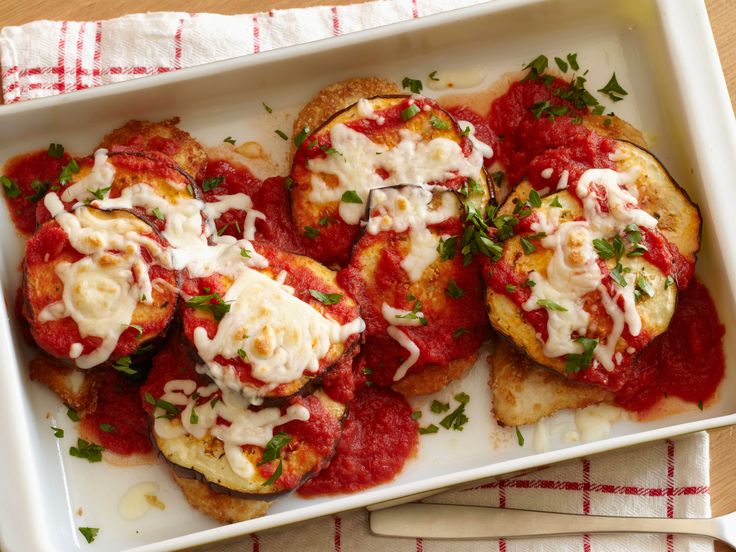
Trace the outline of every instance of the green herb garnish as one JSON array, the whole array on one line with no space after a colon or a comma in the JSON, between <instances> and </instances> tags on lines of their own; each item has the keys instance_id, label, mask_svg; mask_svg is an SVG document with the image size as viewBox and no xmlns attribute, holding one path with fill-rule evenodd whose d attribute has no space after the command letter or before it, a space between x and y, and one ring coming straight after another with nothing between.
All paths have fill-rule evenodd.
<instances>
[{"instance_id":1,"label":"green herb garnish","mask_svg":"<svg viewBox=\"0 0 736 552\"><path fill-rule=\"evenodd\" d=\"M91 443L83 439L79 438L76 447L70 447L69 454L74 457L88 460L91 463L100 462L102 459L102 452L105 448L98 444Z\"/></svg>"},{"instance_id":2,"label":"green herb garnish","mask_svg":"<svg viewBox=\"0 0 736 552\"><path fill-rule=\"evenodd\" d=\"M538 299L537 304L549 310L560 312L567 312L566 308L551 300L545 299Z\"/></svg>"},{"instance_id":3,"label":"green herb garnish","mask_svg":"<svg viewBox=\"0 0 736 552\"><path fill-rule=\"evenodd\" d=\"M454 279L450 279L447 287L445 290L445 294L452 298L458 299L464 295L464 291L457 284Z\"/></svg>"},{"instance_id":4,"label":"green herb garnish","mask_svg":"<svg viewBox=\"0 0 736 552\"><path fill-rule=\"evenodd\" d=\"M362 204L363 200L360 197L355 190L348 190L343 193L341 197L341 202L347 203Z\"/></svg>"},{"instance_id":5,"label":"green herb garnish","mask_svg":"<svg viewBox=\"0 0 736 552\"><path fill-rule=\"evenodd\" d=\"M202 189L206 192L210 191L216 188L222 184L224 180L224 176L220 176L216 177L205 178L202 182Z\"/></svg>"},{"instance_id":6,"label":"green herb garnish","mask_svg":"<svg viewBox=\"0 0 736 552\"><path fill-rule=\"evenodd\" d=\"M340 302L343 295L338 293L324 293L313 289L309 289L310 295L325 305L334 305Z\"/></svg>"},{"instance_id":7,"label":"green herb garnish","mask_svg":"<svg viewBox=\"0 0 736 552\"><path fill-rule=\"evenodd\" d=\"M15 198L19 196L21 192L20 189L14 181L6 176L2 175L4 176L0 176L0 184L2 185L5 195L9 198Z\"/></svg>"},{"instance_id":8,"label":"green herb garnish","mask_svg":"<svg viewBox=\"0 0 736 552\"><path fill-rule=\"evenodd\" d=\"M288 141L289 138L287 134L282 131L278 129L274 131L277 135L285 141Z\"/></svg>"},{"instance_id":9,"label":"green herb garnish","mask_svg":"<svg viewBox=\"0 0 736 552\"><path fill-rule=\"evenodd\" d=\"M598 339L593 339L585 337L578 337L575 341L583 346L583 353L579 354L568 354L566 360L566 371L576 373L583 369L587 368L590 364L592 360L594 351L598 344Z\"/></svg>"},{"instance_id":10,"label":"green herb garnish","mask_svg":"<svg viewBox=\"0 0 736 552\"><path fill-rule=\"evenodd\" d=\"M422 110L415 104L411 104L406 108L401 111L401 117L402 121L406 122Z\"/></svg>"},{"instance_id":11,"label":"green herb garnish","mask_svg":"<svg viewBox=\"0 0 736 552\"><path fill-rule=\"evenodd\" d=\"M79 527L78 530L84 537L88 543L92 543L95 539L99 532L99 528L87 527Z\"/></svg>"},{"instance_id":12,"label":"green herb garnish","mask_svg":"<svg viewBox=\"0 0 736 552\"><path fill-rule=\"evenodd\" d=\"M628 92L621 87L617 80L615 72L614 72L611 78L605 86L597 91L609 97L613 102L617 102L622 100L624 96L628 95Z\"/></svg>"},{"instance_id":13,"label":"green herb garnish","mask_svg":"<svg viewBox=\"0 0 736 552\"><path fill-rule=\"evenodd\" d=\"M204 295L194 296L185 302L185 306L199 310L209 310L213 315L216 321L220 321L230 310L231 306L223 300L219 293L216 292L208 295Z\"/></svg>"},{"instance_id":14,"label":"green herb garnish","mask_svg":"<svg viewBox=\"0 0 736 552\"><path fill-rule=\"evenodd\" d=\"M57 158L62 158L64 153L64 148L61 144L51 143L48 148L48 152L47 152L50 157Z\"/></svg>"},{"instance_id":15,"label":"green herb garnish","mask_svg":"<svg viewBox=\"0 0 736 552\"><path fill-rule=\"evenodd\" d=\"M304 234L305 236L313 239L318 237L320 232L319 231L319 230L313 227L309 226L305 226L304 229Z\"/></svg>"},{"instance_id":16,"label":"green herb garnish","mask_svg":"<svg viewBox=\"0 0 736 552\"><path fill-rule=\"evenodd\" d=\"M404 77L402 81L402 88L411 90L412 93L418 94L422 92L423 86L421 80L412 79L408 77Z\"/></svg>"}]
</instances>

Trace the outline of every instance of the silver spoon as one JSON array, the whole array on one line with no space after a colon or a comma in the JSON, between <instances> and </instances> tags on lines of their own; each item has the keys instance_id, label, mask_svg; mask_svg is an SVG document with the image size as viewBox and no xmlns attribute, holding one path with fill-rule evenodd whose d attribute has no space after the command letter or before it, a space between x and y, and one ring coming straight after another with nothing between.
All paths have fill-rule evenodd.
<instances>
[{"instance_id":1,"label":"silver spoon","mask_svg":"<svg viewBox=\"0 0 736 552\"><path fill-rule=\"evenodd\" d=\"M530 537L592 533L649 533L682 534L705 536L720 540L736 548L736 512L715 518L701 519L683 519L616 517L553 513L533 511L471 506L412 503L370 512L370 528L374 534L386 536L449 539L464 539Z\"/></svg>"}]
</instances>

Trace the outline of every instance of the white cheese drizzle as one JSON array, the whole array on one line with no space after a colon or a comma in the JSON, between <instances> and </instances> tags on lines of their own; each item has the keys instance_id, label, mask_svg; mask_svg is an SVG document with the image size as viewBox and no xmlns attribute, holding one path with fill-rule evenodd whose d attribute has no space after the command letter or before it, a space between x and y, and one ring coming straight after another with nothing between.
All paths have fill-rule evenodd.
<instances>
[{"instance_id":1,"label":"white cheese drizzle","mask_svg":"<svg viewBox=\"0 0 736 552\"><path fill-rule=\"evenodd\" d=\"M61 195L61 199L66 202L87 200L95 197L91 192L104 189L111 187L115 174L115 167L108 160L108 150L101 148L94 153L94 163L90 172L78 181L66 187ZM103 195L108 195L110 190L106 190Z\"/></svg>"},{"instance_id":2,"label":"white cheese drizzle","mask_svg":"<svg viewBox=\"0 0 736 552\"><path fill-rule=\"evenodd\" d=\"M405 376L408 371L417 361L419 357L420 351L418 347L405 333L395 326L389 326L387 332L389 336L395 340L404 348L409 352L409 356L399 367L393 377L393 381L399 381Z\"/></svg>"},{"instance_id":3,"label":"white cheese drizzle","mask_svg":"<svg viewBox=\"0 0 736 552\"><path fill-rule=\"evenodd\" d=\"M437 247L440 237L429 230L426 226L443 222L459 214L459 206L454 194L448 192L440 194L441 200L440 205L432 206L433 194L429 190L416 186L405 186L398 188L387 188L372 191L370 197L371 215L365 228L368 233L374 235L384 231L394 231L399 233L410 230L410 250L400 263L412 283L419 281L423 273L438 257Z\"/></svg>"},{"instance_id":4,"label":"white cheese drizzle","mask_svg":"<svg viewBox=\"0 0 736 552\"><path fill-rule=\"evenodd\" d=\"M192 397L196 390L198 396L205 399L213 395L218 389L217 385L199 386L192 380L169 380L165 386L163 395L159 398L176 406L184 407L176 419L165 418L166 411L156 406L154 413L154 430L158 436L164 439L174 439L187 435L202 439L209 433L223 442L226 458L233 472L244 478L251 478L255 471L255 467L242 450L241 446L250 445L265 447L273 436L273 428L293 420L308 421L310 412L302 405L290 405L283 415L278 407L265 408L255 411L249 408L250 404L237 394L223 388L221 398L216 401L209 401L195 406L195 401ZM219 417L227 421L229 425L217 423ZM192 410L196 411L196 419L192 415ZM198 422L192 423L193 417Z\"/></svg>"},{"instance_id":5,"label":"white cheese drizzle","mask_svg":"<svg viewBox=\"0 0 736 552\"><path fill-rule=\"evenodd\" d=\"M573 339L573 335L586 335L591 316L583 309L582 296L595 290L599 292L604 309L612 321L612 327L605 340L601 340L593 351L594 363L598 363L611 372L624 358L615 349L626 326L633 337L641 334L642 324L634 296L636 276L633 272L622 274L627 286L613 285L613 297L602 283L603 277L597 262L598 256L593 246L593 239L608 239L622 233L629 223L653 229L657 223L656 219L638 207L636 180L638 168L622 173L607 169L589 169L580 177L574 192L583 202L584 220L559 223L560 208L551 209L548 214L539 210L537 220L531 227L534 232L543 231L548 235L540 240L544 248L554 250L546 270L546 278L534 270L528 276L534 283L530 297L522 306L525 311L540 309L540 302L551 301L562 309L548 309L548 337L543 346L543 353L550 358L583 353L583 346Z\"/></svg>"},{"instance_id":6,"label":"white cheese drizzle","mask_svg":"<svg viewBox=\"0 0 736 552\"><path fill-rule=\"evenodd\" d=\"M343 326L324 316L308 303L302 301L293 295L293 289L288 289L261 272L245 268L232 284L222 299L232 306L219 323L216 335L211 340L203 327L196 328L193 336L195 345L201 358L210 365L215 364L215 357L221 354L224 358L235 359L239 357L238 351L242 350L251 366L253 376L266 383L279 384L294 381L307 372L313 373L319 371L319 361L326 355L333 344L343 342L359 328L364 328L363 322ZM218 375L212 374L216 382Z\"/></svg>"},{"instance_id":7,"label":"white cheese drizzle","mask_svg":"<svg viewBox=\"0 0 736 552\"><path fill-rule=\"evenodd\" d=\"M362 201L362 204L339 202L339 216L349 224L358 224L364 212L364 206L371 190L390 186L410 184L424 186L431 182L442 182L458 176L479 179L483 163L483 154L475 148L467 158L458 143L445 138L435 138L427 142L422 140L421 136L406 129L400 129L400 142L392 150L371 141L369 137L339 122L330 129L331 144L339 153L308 160L308 167L311 172L311 188L308 194L310 200L319 203L340 201L344 192L355 191ZM321 174L330 175L337 179L337 185L329 184L322 178ZM380 168L388 173L388 178L384 179L377 172Z\"/></svg>"}]
</instances>

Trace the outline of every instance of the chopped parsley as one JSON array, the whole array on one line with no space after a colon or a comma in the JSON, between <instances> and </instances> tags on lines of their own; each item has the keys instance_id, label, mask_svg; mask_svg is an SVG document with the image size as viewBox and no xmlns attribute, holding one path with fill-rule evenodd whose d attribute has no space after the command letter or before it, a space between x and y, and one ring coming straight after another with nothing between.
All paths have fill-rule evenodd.
<instances>
[{"instance_id":1,"label":"chopped parsley","mask_svg":"<svg viewBox=\"0 0 736 552\"><path fill-rule=\"evenodd\" d=\"M318 237L320 233L321 232L317 229L313 227L309 226L305 226L304 229L304 234L305 236L313 239Z\"/></svg>"},{"instance_id":2,"label":"chopped parsley","mask_svg":"<svg viewBox=\"0 0 736 552\"><path fill-rule=\"evenodd\" d=\"M54 437L59 438L63 438L64 436L64 429L52 426L51 427L52 431L53 429Z\"/></svg>"},{"instance_id":3,"label":"chopped parsley","mask_svg":"<svg viewBox=\"0 0 736 552\"><path fill-rule=\"evenodd\" d=\"M105 196L105 194L111 190L111 185L110 187L102 188L98 188L95 190L88 189L87 191L91 194L97 199L100 200L104 200Z\"/></svg>"},{"instance_id":4,"label":"chopped parsley","mask_svg":"<svg viewBox=\"0 0 736 552\"><path fill-rule=\"evenodd\" d=\"M329 217L324 217L319 220L318 223L321 226L328 226L329 224L337 222L336 218L331 217L327 216Z\"/></svg>"},{"instance_id":5,"label":"chopped parsley","mask_svg":"<svg viewBox=\"0 0 736 552\"><path fill-rule=\"evenodd\" d=\"M125 374L130 375L135 375L139 372L131 367L131 356L125 356L116 360L113 364L113 368L118 371Z\"/></svg>"},{"instance_id":6,"label":"chopped parsley","mask_svg":"<svg viewBox=\"0 0 736 552\"><path fill-rule=\"evenodd\" d=\"M518 443L519 446L522 447L524 446L524 438L521 432L517 426L515 429Z\"/></svg>"},{"instance_id":7,"label":"chopped parsley","mask_svg":"<svg viewBox=\"0 0 736 552\"><path fill-rule=\"evenodd\" d=\"M457 242L457 237L452 237L445 239L441 237L437 247L437 251L442 261L446 261L454 258L455 257Z\"/></svg>"},{"instance_id":8,"label":"chopped parsley","mask_svg":"<svg viewBox=\"0 0 736 552\"><path fill-rule=\"evenodd\" d=\"M604 239L593 239L593 245L600 258L605 260L615 258L618 262L624 254L624 243L620 236L616 235L611 243Z\"/></svg>"},{"instance_id":9,"label":"chopped parsley","mask_svg":"<svg viewBox=\"0 0 736 552\"><path fill-rule=\"evenodd\" d=\"M467 198L470 194L482 192L482 188L478 182L472 178L468 178L464 183L462 187L458 189L458 193L459 193Z\"/></svg>"},{"instance_id":10,"label":"chopped parsley","mask_svg":"<svg viewBox=\"0 0 736 552\"><path fill-rule=\"evenodd\" d=\"M669 275L668 275L665 280L664 289L667 289L676 283L673 277Z\"/></svg>"},{"instance_id":11,"label":"chopped parsley","mask_svg":"<svg viewBox=\"0 0 736 552\"><path fill-rule=\"evenodd\" d=\"M284 180L284 187L288 190L290 191L293 185L293 179L289 176L287 176Z\"/></svg>"},{"instance_id":12,"label":"chopped parsley","mask_svg":"<svg viewBox=\"0 0 736 552\"><path fill-rule=\"evenodd\" d=\"M240 348L238 348L237 353L240 358L244 360L246 360L248 357L247 353L244 349Z\"/></svg>"},{"instance_id":13,"label":"chopped parsley","mask_svg":"<svg viewBox=\"0 0 736 552\"><path fill-rule=\"evenodd\" d=\"M420 94L423 88L422 82L416 79L412 79L406 76L402 81L402 88L407 89L416 94Z\"/></svg>"},{"instance_id":14,"label":"chopped parsley","mask_svg":"<svg viewBox=\"0 0 736 552\"><path fill-rule=\"evenodd\" d=\"M455 340L464 334L471 332L467 329L462 327L459 327L454 330L452 335Z\"/></svg>"},{"instance_id":15,"label":"chopped parsley","mask_svg":"<svg viewBox=\"0 0 736 552\"><path fill-rule=\"evenodd\" d=\"M160 208L156 207L152 209L152 213L157 219L162 221L166 219L161 211Z\"/></svg>"},{"instance_id":16,"label":"chopped parsley","mask_svg":"<svg viewBox=\"0 0 736 552\"><path fill-rule=\"evenodd\" d=\"M411 415L411 419L413 420L417 420L422 417L422 412L420 411L413 411Z\"/></svg>"},{"instance_id":17,"label":"chopped parsley","mask_svg":"<svg viewBox=\"0 0 736 552\"><path fill-rule=\"evenodd\" d=\"M438 432L439 428L434 424L430 424L429 426L425 427L419 427L418 429L418 433L422 435L427 434L433 434Z\"/></svg>"},{"instance_id":18,"label":"chopped parsley","mask_svg":"<svg viewBox=\"0 0 736 552\"><path fill-rule=\"evenodd\" d=\"M281 449L287 445L291 440L285 432L280 432L272 437L267 443L261 460L257 465L259 466L275 460L279 461L278 465L272 476L261 485L266 486L272 485L282 474L282 468Z\"/></svg>"},{"instance_id":19,"label":"chopped parsley","mask_svg":"<svg viewBox=\"0 0 736 552\"><path fill-rule=\"evenodd\" d=\"M523 67L523 70L530 69L529 73L525 77L522 82L528 80L535 80L540 77L544 73L548 66L549 61L547 57L543 55L540 55Z\"/></svg>"},{"instance_id":20,"label":"chopped parsley","mask_svg":"<svg viewBox=\"0 0 736 552\"><path fill-rule=\"evenodd\" d=\"M544 114L552 121L554 121L555 117L565 115L569 111L569 107L564 105L555 105L546 99L545 101L535 103L528 109L533 112L535 119L540 119Z\"/></svg>"},{"instance_id":21,"label":"chopped parsley","mask_svg":"<svg viewBox=\"0 0 736 552\"><path fill-rule=\"evenodd\" d=\"M567 312L566 308L551 300L545 299L538 299L537 304L549 310L561 312Z\"/></svg>"},{"instance_id":22,"label":"chopped parsley","mask_svg":"<svg viewBox=\"0 0 736 552\"><path fill-rule=\"evenodd\" d=\"M47 181L42 182L38 179L34 179L31 184L32 189L36 192L32 195L26 197L31 202L37 202L44 197L50 188L51 184Z\"/></svg>"},{"instance_id":23,"label":"chopped parsley","mask_svg":"<svg viewBox=\"0 0 736 552\"><path fill-rule=\"evenodd\" d=\"M275 133L276 134L285 141L288 141L289 138L287 134L282 131L278 129L274 131Z\"/></svg>"},{"instance_id":24,"label":"chopped parsley","mask_svg":"<svg viewBox=\"0 0 736 552\"><path fill-rule=\"evenodd\" d=\"M572 70L577 71L579 70L579 66L577 60L577 53L571 53L566 56L567 60L567 61L572 69Z\"/></svg>"},{"instance_id":25,"label":"chopped parsley","mask_svg":"<svg viewBox=\"0 0 736 552\"><path fill-rule=\"evenodd\" d=\"M507 284L505 287L506 291L510 293L512 293L516 290L516 286L512 284Z\"/></svg>"},{"instance_id":26,"label":"chopped parsley","mask_svg":"<svg viewBox=\"0 0 736 552\"><path fill-rule=\"evenodd\" d=\"M262 105L264 108L269 114L273 112L273 109L268 105L264 102L262 102Z\"/></svg>"},{"instance_id":27,"label":"chopped parsley","mask_svg":"<svg viewBox=\"0 0 736 552\"><path fill-rule=\"evenodd\" d=\"M87 527L78 527L79 531L84 537L88 543L92 543L95 539L99 532L99 528Z\"/></svg>"},{"instance_id":28,"label":"chopped parsley","mask_svg":"<svg viewBox=\"0 0 736 552\"><path fill-rule=\"evenodd\" d=\"M72 407L68 407L67 411L67 415L69 419L75 422L79 422L80 421L80 417L76 410Z\"/></svg>"},{"instance_id":29,"label":"chopped parsley","mask_svg":"<svg viewBox=\"0 0 736 552\"><path fill-rule=\"evenodd\" d=\"M332 155L336 154L342 156L342 153L336 149L332 147L329 147L325 144L324 144L319 148L328 155Z\"/></svg>"},{"instance_id":30,"label":"chopped parsley","mask_svg":"<svg viewBox=\"0 0 736 552\"><path fill-rule=\"evenodd\" d=\"M593 339L585 337L578 337L575 341L583 346L583 352L579 354L572 353L567 355L566 362L566 371L576 373L588 367L592 361L594 351L598 344L598 339Z\"/></svg>"},{"instance_id":31,"label":"chopped parsley","mask_svg":"<svg viewBox=\"0 0 736 552\"><path fill-rule=\"evenodd\" d=\"M568 71L569 66L567 62L561 58L555 56L554 60L559 69L564 73Z\"/></svg>"},{"instance_id":32,"label":"chopped parsley","mask_svg":"<svg viewBox=\"0 0 736 552\"><path fill-rule=\"evenodd\" d=\"M61 144L51 143L48 148L48 152L47 152L50 157L57 158L62 158L64 153L64 148Z\"/></svg>"},{"instance_id":33,"label":"chopped parsley","mask_svg":"<svg viewBox=\"0 0 736 552\"><path fill-rule=\"evenodd\" d=\"M433 70L428 76L429 79L433 81L438 81L441 80L437 77L436 76L438 72L437 70Z\"/></svg>"},{"instance_id":34,"label":"chopped parsley","mask_svg":"<svg viewBox=\"0 0 736 552\"><path fill-rule=\"evenodd\" d=\"M559 196L555 196L553 200L550 204L550 207L557 208L562 208L562 206L559 200Z\"/></svg>"},{"instance_id":35,"label":"chopped parsley","mask_svg":"<svg viewBox=\"0 0 736 552\"><path fill-rule=\"evenodd\" d=\"M650 282L644 277L642 273L638 273L635 282L635 296L637 299L644 295L651 297L655 296L655 292Z\"/></svg>"},{"instance_id":36,"label":"chopped parsley","mask_svg":"<svg viewBox=\"0 0 736 552\"><path fill-rule=\"evenodd\" d=\"M408 319L419 320L423 326L427 326L428 322L421 312L422 303L417 298L411 311L398 315L397 313L396 318L403 319Z\"/></svg>"},{"instance_id":37,"label":"chopped parsley","mask_svg":"<svg viewBox=\"0 0 736 552\"><path fill-rule=\"evenodd\" d=\"M69 454L73 457L84 459L91 463L100 462L102 459L102 451L105 449L101 445L89 442L83 439L79 438L77 442L77 446L70 447Z\"/></svg>"},{"instance_id":38,"label":"chopped parsley","mask_svg":"<svg viewBox=\"0 0 736 552\"><path fill-rule=\"evenodd\" d=\"M201 310L209 310L213 315L216 321L220 321L230 310L231 306L223 300L219 293L216 292L208 295L204 295L194 296L185 302L185 306Z\"/></svg>"},{"instance_id":39,"label":"chopped parsley","mask_svg":"<svg viewBox=\"0 0 736 552\"><path fill-rule=\"evenodd\" d=\"M527 279L523 285L521 286L526 287L533 287L537 284L536 283L535 281L531 279Z\"/></svg>"},{"instance_id":40,"label":"chopped parsley","mask_svg":"<svg viewBox=\"0 0 736 552\"><path fill-rule=\"evenodd\" d=\"M230 136L229 136L224 139L223 140L224 143L228 143L232 145L234 145L236 144L236 140Z\"/></svg>"},{"instance_id":41,"label":"chopped parsley","mask_svg":"<svg viewBox=\"0 0 736 552\"><path fill-rule=\"evenodd\" d=\"M702 412L704 409L703 400L699 400L698 403L698 407Z\"/></svg>"},{"instance_id":42,"label":"chopped parsley","mask_svg":"<svg viewBox=\"0 0 736 552\"><path fill-rule=\"evenodd\" d=\"M360 197L355 190L348 190L343 193L341 197L341 202L347 203L362 204L363 200Z\"/></svg>"},{"instance_id":43,"label":"chopped parsley","mask_svg":"<svg viewBox=\"0 0 736 552\"><path fill-rule=\"evenodd\" d=\"M450 403L443 403L437 400L433 400L430 406L430 410L434 413L440 413L447 412L450 408Z\"/></svg>"},{"instance_id":44,"label":"chopped parsley","mask_svg":"<svg viewBox=\"0 0 736 552\"><path fill-rule=\"evenodd\" d=\"M179 412L177 407L169 402L161 399L156 399L147 391L144 396L144 400L149 404L157 408L160 408L166 412L161 417L165 418L172 419L177 416Z\"/></svg>"},{"instance_id":45,"label":"chopped parsley","mask_svg":"<svg viewBox=\"0 0 736 552\"><path fill-rule=\"evenodd\" d=\"M251 258L251 256L249 250L245 248L241 248L240 255L242 257L247 258Z\"/></svg>"},{"instance_id":46,"label":"chopped parsley","mask_svg":"<svg viewBox=\"0 0 736 552\"><path fill-rule=\"evenodd\" d=\"M220 186L224 180L224 176L220 176L216 177L205 178L202 182L202 189L206 192L210 191Z\"/></svg>"},{"instance_id":47,"label":"chopped parsley","mask_svg":"<svg viewBox=\"0 0 736 552\"><path fill-rule=\"evenodd\" d=\"M613 102L617 102L622 100L624 96L628 95L627 91L621 87L617 80L615 72L614 72L611 78L605 86L597 91L609 97Z\"/></svg>"},{"instance_id":48,"label":"chopped parsley","mask_svg":"<svg viewBox=\"0 0 736 552\"><path fill-rule=\"evenodd\" d=\"M401 111L401 117L402 121L406 122L422 110L415 104L411 104L406 108Z\"/></svg>"},{"instance_id":49,"label":"chopped parsley","mask_svg":"<svg viewBox=\"0 0 736 552\"><path fill-rule=\"evenodd\" d=\"M624 269L621 264L622 263L617 263L613 270L609 273L612 280L621 287L626 287L628 284L623 274L625 273L627 269Z\"/></svg>"},{"instance_id":50,"label":"chopped parsley","mask_svg":"<svg viewBox=\"0 0 736 552\"><path fill-rule=\"evenodd\" d=\"M343 295L338 293L324 293L313 289L309 289L310 295L325 305L334 305L340 302Z\"/></svg>"},{"instance_id":51,"label":"chopped parsley","mask_svg":"<svg viewBox=\"0 0 736 552\"><path fill-rule=\"evenodd\" d=\"M520 240L521 245L523 250L525 254L530 254L535 252L536 251L536 247L529 239L525 237L521 237Z\"/></svg>"},{"instance_id":52,"label":"chopped parsley","mask_svg":"<svg viewBox=\"0 0 736 552\"><path fill-rule=\"evenodd\" d=\"M469 420L465 413L465 408L471 398L465 393L461 392L454 397L460 404L455 410L446 416L438 423L446 429L452 429L458 431L462 431L464 426Z\"/></svg>"},{"instance_id":53,"label":"chopped parsley","mask_svg":"<svg viewBox=\"0 0 736 552\"><path fill-rule=\"evenodd\" d=\"M58 180L59 184L62 186L66 185L71 179L73 174L79 173L80 167L75 159L71 159L68 164L63 167L59 175Z\"/></svg>"},{"instance_id":54,"label":"chopped parsley","mask_svg":"<svg viewBox=\"0 0 736 552\"><path fill-rule=\"evenodd\" d=\"M143 333L143 328L141 325L135 324L130 324L126 326L137 331L138 333L137 337L135 338L140 338Z\"/></svg>"},{"instance_id":55,"label":"chopped parsley","mask_svg":"<svg viewBox=\"0 0 736 552\"><path fill-rule=\"evenodd\" d=\"M294 143L297 148L299 148L310 134L310 130L308 126L304 126L301 130L294 138Z\"/></svg>"},{"instance_id":56,"label":"chopped parsley","mask_svg":"<svg viewBox=\"0 0 736 552\"><path fill-rule=\"evenodd\" d=\"M114 425L106 423L102 423L98 426L102 431L107 433L111 433L116 431L116 427Z\"/></svg>"},{"instance_id":57,"label":"chopped parsley","mask_svg":"<svg viewBox=\"0 0 736 552\"><path fill-rule=\"evenodd\" d=\"M430 125L434 128L440 130L450 130L450 123L439 118L434 115L430 115Z\"/></svg>"},{"instance_id":58,"label":"chopped parsley","mask_svg":"<svg viewBox=\"0 0 736 552\"><path fill-rule=\"evenodd\" d=\"M457 284L454 279L450 279L447 287L445 290L445 294L452 298L460 298L464 295L464 291Z\"/></svg>"},{"instance_id":59,"label":"chopped parsley","mask_svg":"<svg viewBox=\"0 0 736 552\"><path fill-rule=\"evenodd\" d=\"M0 177L0 184L2 185L5 195L9 198L15 198L19 196L21 192L20 188L17 185L13 180L4 175Z\"/></svg>"}]
</instances>

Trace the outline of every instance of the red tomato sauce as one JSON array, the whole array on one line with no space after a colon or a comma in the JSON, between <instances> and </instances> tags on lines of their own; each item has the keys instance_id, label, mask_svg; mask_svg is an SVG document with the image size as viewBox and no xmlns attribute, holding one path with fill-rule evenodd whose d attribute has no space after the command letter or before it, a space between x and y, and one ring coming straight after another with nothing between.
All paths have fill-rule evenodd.
<instances>
[{"instance_id":1,"label":"red tomato sauce","mask_svg":"<svg viewBox=\"0 0 736 552\"><path fill-rule=\"evenodd\" d=\"M404 326L400 328L420 349L420 357L409 370L409 374L431 364L446 365L449 361L466 357L473 353L488 336L488 323L484 305L483 285L476 263L463 267L462 255L458 253L453 259L445 261L452 277L437 283L444 289L434 290L431 297L424 296L424 289L417 290L413 288L405 271L402 267L401 240L406 237L405 233L384 232L376 235L365 234L355 246L350 264L338 273L338 282L361 304L361 314L366 324L366 343L362 351L365 363L372 370L371 381L380 385L392 385L395 371L409 355L406 349L386 333L390 324L383 317L381 304L386 303L394 308L411 311L418 300L422 303L421 311L428 322L426 326ZM380 250L373 283L363 277L362 252L378 244ZM457 298L449 297L444 288L451 278L462 292L462 296ZM456 226L450 234L460 232L460 227Z\"/></svg>"},{"instance_id":2,"label":"red tomato sauce","mask_svg":"<svg viewBox=\"0 0 736 552\"><path fill-rule=\"evenodd\" d=\"M31 234L36 226L36 218L35 213L38 205L42 205L42 200L45 195L43 191L59 185L58 178L63 167L71 161L71 157L65 152L60 158L50 156L46 150L42 150L28 154L18 156L7 162L4 168L4 175L12 181L18 187L18 194L16 198L11 198L7 190L2 191L16 229L23 234ZM32 185L36 182L37 189Z\"/></svg>"},{"instance_id":3,"label":"red tomato sauce","mask_svg":"<svg viewBox=\"0 0 736 552\"><path fill-rule=\"evenodd\" d=\"M640 354L630 381L616 396L617 402L626 409L637 411L646 411L667 395L673 395L690 402L706 401L714 395L725 371L725 361L723 347L724 326L720 322L712 299L706 287L694 279L688 288L680 292L677 309L668 330Z\"/></svg>"},{"instance_id":4,"label":"red tomato sauce","mask_svg":"<svg viewBox=\"0 0 736 552\"><path fill-rule=\"evenodd\" d=\"M265 220L259 218L256 222L257 238L271 243L280 249L299 254L306 254L304 241L310 239L303 236L293 221L291 210L291 203L286 177L272 177L265 180L261 188L253 197L254 207L266 216Z\"/></svg>"},{"instance_id":5,"label":"red tomato sauce","mask_svg":"<svg viewBox=\"0 0 736 552\"><path fill-rule=\"evenodd\" d=\"M115 370L106 370L97 392L98 396L96 409L84 416L80 423L82 431L95 442L101 444L105 449L120 455L145 454L152 450L147 415L138 397L138 383L128 380Z\"/></svg>"},{"instance_id":6,"label":"red tomato sauce","mask_svg":"<svg viewBox=\"0 0 736 552\"><path fill-rule=\"evenodd\" d=\"M354 492L390 481L398 474L409 457L415 452L418 440L418 423L411 418L412 409L402 396L390 390L363 386L357 393L352 403L335 456L328 467L298 489L298 494L305 497Z\"/></svg>"},{"instance_id":7,"label":"red tomato sauce","mask_svg":"<svg viewBox=\"0 0 736 552\"><path fill-rule=\"evenodd\" d=\"M489 126L497 138L494 142L494 159L500 162L512 187L517 184L526 176L536 190L548 188L554 190L564 170L569 171L568 184L575 184L584 171L591 168L614 168L614 163L607 156L615 151L615 141L601 136L573 120L589 113L586 109L577 109L571 101L562 99L554 94L556 89L569 90L569 83L560 79L554 79L548 87L542 80L531 80L513 83L507 92L492 103L488 117ZM568 110L564 116L558 116L552 120L546 113L537 118L531 108L541 102L548 102L553 106L565 106ZM539 174L547 168L553 168L553 175L546 179Z\"/></svg>"}]
</instances>

